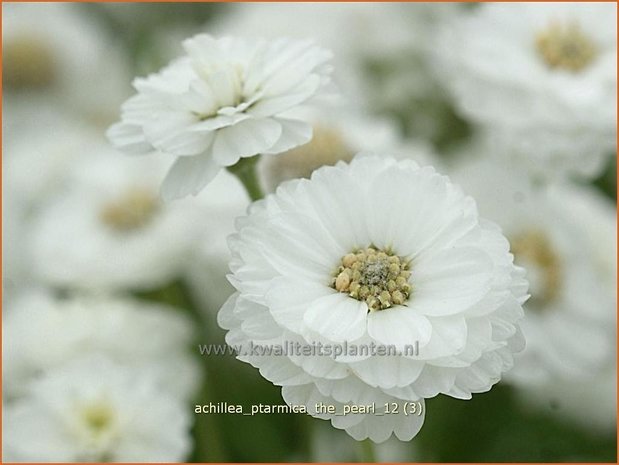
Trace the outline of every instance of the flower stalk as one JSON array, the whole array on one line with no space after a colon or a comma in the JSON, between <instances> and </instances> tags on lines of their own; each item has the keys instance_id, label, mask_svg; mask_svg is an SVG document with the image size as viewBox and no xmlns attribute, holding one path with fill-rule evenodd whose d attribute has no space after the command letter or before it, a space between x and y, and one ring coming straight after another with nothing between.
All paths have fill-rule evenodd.
<instances>
[{"instance_id":1,"label":"flower stalk","mask_svg":"<svg viewBox=\"0 0 619 465\"><path fill-rule=\"evenodd\" d=\"M360 461L364 463L375 463L376 459L374 447L374 443L369 439L364 440L359 442L359 451Z\"/></svg>"},{"instance_id":2,"label":"flower stalk","mask_svg":"<svg viewBox=\"0 0 619 465\"><path fill-rule=\"evenodd\" d=\"M227 168L229 172L235 175L240 180L249 196L252 201L261 200L264 196L257 174L256 167L260 157L259 155L247 158L242 158L234 165Z\"/></svg>"}]
</instances>

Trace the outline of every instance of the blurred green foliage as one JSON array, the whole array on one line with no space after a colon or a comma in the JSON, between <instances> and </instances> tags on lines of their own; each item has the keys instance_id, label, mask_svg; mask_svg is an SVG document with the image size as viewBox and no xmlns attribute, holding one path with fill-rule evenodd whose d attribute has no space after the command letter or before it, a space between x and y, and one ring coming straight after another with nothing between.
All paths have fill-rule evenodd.
<instances>
[{"instance_id":1,"label":"blurred green foliage","mask_svg":"<svg viewBox=\"0 0 619 465\"><path fill-rule=\"evenodd\" d=\"M616 436L614 432L604 436L563 421L557 416L522 405L516 397L513 388L499 384L487 393L474 395L471 401L462 401L444 396L426 401L427 409L425 424L418 436L414 439L420 447L423 460L446 462L561 462L584 461L616 462Z\"/></svg>"}]
</instances>

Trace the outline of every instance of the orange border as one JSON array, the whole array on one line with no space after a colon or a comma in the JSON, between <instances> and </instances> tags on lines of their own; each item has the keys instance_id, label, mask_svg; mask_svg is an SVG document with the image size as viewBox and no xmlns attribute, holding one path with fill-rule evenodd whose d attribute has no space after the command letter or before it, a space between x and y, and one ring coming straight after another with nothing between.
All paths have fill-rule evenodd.
<instances>
[{"instance_id":1,"label":"orange border","mask_svg":"<svg viewBox=\"0 0 619 465\"><path fill-rule=\"evenodd\" d=\"M381 0L377 2L349 0L338 0L339 2L354 3L380 3L385 2L410 3L472 3L464 0L457 0L453 2L449 2L442 0L430 0L425 2L417 0L412 1L406 0ZM216 1L212 0L185 0L181 3L246 3L261 2L261 0L248 0L244 2L233 0ZM285 0L276 0L263 3L330 3L334 0L303 0L299 2L292 2ZM0 47L0 120L2 116L2 104L3 100L2 85L2 51ZM90 2L86 0L70 0L66 3L126 3L121 0L101 0L97 2ZM173 1L163 0L139 0L129 3L178 3ZM581 3L576 0L549 0L554 3ZM0 369L2 365L2 356L3 352L2 335L0 331ZM321 462L329 464L353 465L360 462ZM26 3L22 0L0 0L0 4L5 3ZM615 463L619 464L619 427L617 427L617 455L618 459ZM2 45L2 12L0 8L0 46ZM0 286L0 309L3 310L3 286ZM38 0L30 0L30 2L45 3L61 3L56 1ZM490 3L516 3L511 0L496 0ZM0 419L0 445L3 437L2 432L3 419ZM142 465L142 463L126 462L116 462L125 465ZM617 132L617 146L619 147L619 120L616 124ZM617 358L615 362L616 366L619 358L619 347L616 340L616 352ZM184 465L189 465L195 462L160 462L164 463L178 463ZM260 465L277 465L284 462L267 462ZM0 230L0 244L3 244L3 226ZM3 267L0 271L0 282L4 283ZM617 3L617 1L609 0L599 0L603 3ZM536 462L525 462L531 465L544 465L544 463ZM528 0L527 3L543 2L548 0ZM616 334L619 334L619 317L616 322ZM420 464L435 465L435 462L415 462ZM3 129L0 129L0 145L3 140ZM5 463L2 459L2 447L0 447L0 463ZM316 462L298 462L302 465L309 465ZM3 163L0 162L0 174L3 174ZM455 462L456 465L470 465L469 463ZM512 464L524 462L502 462L501 464ZM619 407L617 413L617 425L619 426ZM619 177L619 163L615 174ZM0 203L0 213L2 215L3 203ZM619 99L614 103L619 110ZM3 197L3 188L0 192L0 201ZM0 386L2 382L2 374L0 370ZM4 184L1 178L0 183L0 189ZM616 224L619 229L619 214ZM486 462L495 465L501 465L495 462ZM618 402L619 400L619 393L615 392ZM70 464L66 462L54 462L61 464ZM2 414L2 406L0 402L0 414ZM616 187L616 194L619 194L619 188ZM619 262L619 249L616 257ZM489 0L480 0L485 4ZM619 288L619 276L616 282ZM616 157L619 159L619 148ZM2 250L0 250L0 258L2 258ZM0 323L0 329L2 329L2 319ZM0 400L2 400L2 392L0 392ZM255 462L245 462L254 464L259 465ZM619 207L616 207L617 213L619 213ZM617 70L619 76L619 64ZM209 462L217 464L221 462Z\"/></svg>"}]
</instances>

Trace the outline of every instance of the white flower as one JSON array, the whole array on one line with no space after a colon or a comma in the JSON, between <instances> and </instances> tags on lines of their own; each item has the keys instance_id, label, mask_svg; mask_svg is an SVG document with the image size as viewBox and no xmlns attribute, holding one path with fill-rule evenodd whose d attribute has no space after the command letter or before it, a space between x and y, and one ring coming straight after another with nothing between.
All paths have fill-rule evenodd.
<instances>
[{"instance_id":1,"label":"white flower","mask_svg":"<svg viewBox=\"0 0 619 465\"><path fill-rule=\"evenodd\" d=\"M198 368L189 351L193 330L188 320L175 309L166 306L103 296L84 296L67 299L57 299L42 291L27 293L12 300L6 309L3 331L3 390L9 399L22 397L29 384L42 375L69 363L79 355L101 352L111 359L130 367L132 371L148 374L156 378L160 386L178 397L187 398L193 394L199 380Z\"/></svg>"},{"instance_id":2,"label":"white flower","mask_svg":"<svg viewBox=\"0 0 619 465\"><path fill-rule=\"evenodd\" d=\"M435 48L441 75L452 91L462 112L491 133L496 140L500 155L510 154L524 161L535 173L553 177L562 175L567 172L587 176L594 176L599 173L608 157L614 151L616 135L616 44L616 5L612 3L580 2L560 2L556 3L525 3L485 4L446 24Z\"/></svg>"},{"instance_id":3,"label":"white flower","mask_svg":"<svg viewBox=\"0 0 619 465\"><path fill-rule=\"evenodd\" d=\"M312 128L304 122L286 117L286 112L314 98L329 82L330 67L327 63L331 54L307 41L294 41L283 39L268 42L263 40L251 41L233 38L215 39L203 33L183 42L187 55L174 61L160 72L145 78L138 78L133 83L138 93L123 104L121 121L110 128L108 134L115 146L128 153L146 153L156 150L178 157L169 172L162 186L162 195L168 199L181 197L199 192L218 172L220 168L234 165L242 158L264 153L278 153L309 141Z\"/></svg>"},{"instance_id":4,"label":"white flower","mask_svg":"<svg viewBox=\"0 0 619 465\"><path fill-rule=\"evenodd\" d=\"M45 282L62 287L110 290L121 289L151 289L164 285L177 278L185 266L200 233L202 222L199 207L195 202L176 204L161 203L158 196L159 179L169 165L162 159L127 159L105 147L90 147L97 154L71 166L72 172L65 189L49 199L33 219L30 246L35 274Z\"/></svg>"},{"instance_id":5,"label":"white flower","mask_svg":"<svg viewBox=\"0 0 619 465\"><path fill-rule=\"evenodd\" d=\"M258 171L263 189L267 192L273 192L282 181L301 178L309 178L314 170L324 166L333 165L340 161L349 162L355 154L362 150L385 153L402 158L410 158L422 165L436 164L436 158L429 147L419 141L402 140L393 121L382 118L371 117L347 107L306 113L305 119L313 123L313 136L310 142L273 157L263 156L258 163Z\"/></svg>"},{"instance_id":6,"label":"white flower","mask_svg":"<svg viewBox=\"0 0 619 465\"><path fill-rule=\"evenodd\" d=\"M551 416L559 416L585 428L596 435L607 435L615 438L617 423L617 371L614 359L606 369L589 377L585 380L574 380L570 382L560 379L555 379L541 386L520 386L515 392L521 402L538 412L546 412Z\"/></svg>"},{"instance_id":7,"label":"white flower","mask_svg":"<svg viewBox=\"0 0 619 465\"><path fill-rule=\"evenodd\" d=\"M518 356L515 369L509 373L508 378L518 384L542 386L548 382L581 383L609 365L614 354L614 332L616 317L616 216L612 203L586 188L566 185L554 185L547 189L533 189L524 174L491 160L465 162L453 172L453 177L475 196L482 214L499 224L510 241L515 263L526 268L530 286L531 298L525 306L526 317L521 326L527 342L526 350Z\"/></svg>"},{"instance_id":8,"label":"white flower","mask_svg":"<svg viewBox=\"0 0 619 465\"><path fill-rule=\"evenodd\" d=\"M74 5L62 3L18 3L5 6L2 11L4 118L10 123L17 120L32 118L45 107L68 109L98 122L109 122L130 90L127 84L129 66L116 43L93 17L83 13Z\"/></svg>"},{"instance_id":9,"label":"white flower","mask_svg":"<svg viewBox=\"0 0 619 465\"><path fill-rule=\"evenodd\" d=\"M334 51L338 64L334 72L337 83L343 83L341 91L346 97L374 113L386 112L406 117L407 130L420 137L436 137L441 130L445 111L445 94L428 60L430 49L434 47L433 32L437 25L461 7L452 3L301 2L279 3L257 2L235 5L214 24L208 24L218 33L237 33L252 37L266 34L270 37L283 36L302 39L313 38L320 45ZM266 30L264 24L270 25Z\"/></svg>"},{"instance_id":10,"label":"white flower","mask_svg":"<svg viewBox=\"0 0 619 465\"><path fill-rule=\"evenodd\" d=\"M335 427L344 429L357 440L368 438L381 443L393 433L401 440L410 440L421 428L425 411L423 399L442 393L467 400L474 393L488 391L512 365L513 352L521 350L523 342L518 326L527 285L522 270L513 266L508 244L495 225L479 219L474 201L431 167L421 168L410 160L398 161L388 157L357 157L348 165L341 163L315 171L311 179L283 183L275 194L251 205L248 216L237 221L238 232L229 239L233 255L230 279L237 291L219 311L219 324L230 331L225 340L233 346L298 343L303 345L351 343L369 348L371 344L397 349L398 355L386 356L347 352L346 356L304 355L292 350L286 356L243 353L238 358L259 368L264 377L283 388L282 395L288 404L305 405L311 415L330 419ZM399 414L352 414L345 416L315 412L315 402L336 406L340 414L344 404L364 405L375 402L376 413L383 413L385 404L397 403ZM404 415L405 402L413 402L422 415ZM418 355L405 351L418 343Z\"/></svg>"},{"instance_id":11,"label":"white flower","mask_svg":"<svg viewBox=\"0 0 619 465\"><path fill-rule=\"evenodd\" d=\"M348 161L364 146L372 150L393 152L398 156L410 158L423 165L436 164L437 160L432 152L426 145L419 142L401 141L393 125L389 120L365 117L347 109L333 112L319 111L304 114L304 119L313 123L313 137L309 143L278 155L262 157L257 166L260 182L265 192L273 192L281 182L304 177L308 178L315 169L342 161ZM229 172L223 171L200 193L197 199L203 208L206 224L201 234L200 245L190 265L188 277L194 296L201 304L202 308L217 311L234 290L226 278L231 257L226 238L235 231L234 218L244 215L250 202L241 184Z\"/></svg>"},{"instance_id":12,"label":"white flower","mask_svg":"<svg viewBox=\"0 0 619 465\"><path fill-rule=\"evenodd\" d=\"M2 293L3 303L6 303L8 299L12 298L21 287L28 285L31 280L32 276L25 245L25 238L27 231L25 217L25 207L18 197L7 195L7 191L4 187L4 198L2 207L3 237L2 244L3 266Z\"/></svg>"},{"instance_id":13,"label":"white flower","mask_svg":"<svg viewBox=\"0 0 619 465\"><path fill-rule=\"evenodd\" d=\"M3 450L5 460L35 462L142 462L181 461L186 458L190 447L190 419L187 408L177 399L159 388L155 379L114 362L99 354L82 357L41 377L28 387L28 395L19 401L3 408Z\"/></svg>"}]
</instances>

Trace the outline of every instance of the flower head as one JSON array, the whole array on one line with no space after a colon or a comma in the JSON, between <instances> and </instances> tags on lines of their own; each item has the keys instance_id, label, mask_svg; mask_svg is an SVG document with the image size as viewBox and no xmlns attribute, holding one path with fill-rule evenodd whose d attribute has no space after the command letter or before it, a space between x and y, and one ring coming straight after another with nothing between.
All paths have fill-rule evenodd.
<instances>
[{"instance_id":1,"label":"flower head","mask_svg":"<svg viewBox=\"0 0 619 465\"><path fill-rule=\"evenodd\" d=\"M459 110L493 136L502 157L509 155L520 161L538 177L561 178L568 174L591 178L599 174L616 144L616 109L612 102L616 100L617 43L616 4L601 2L530 3L486 4L445 24L434 49L440 76L454 95Z\"/></svg>"},{"instance_id":2,"label":"flower head","mask_svg":"<svg viewBox=\"0 0 619 465\"><path fill-rule=\"evenodd\" d=\"M161 390L166 390L176 397L186 399L193 395L200 380L199 370L188 349L193 333L190 323L182 314L171 307L129 299L87 296L58 299L47 293L30 291L18 295L7 305L3 333L5 357L3 361L4 391L6 402L23 397L31 383L46 373L70 363L78 356L93 353L103 353L109 360L120 362L136 373L152 375Z\"/></svg>"},{"instance_id":3,"label":"flower head","mask_svg":"<svg viewBox=\"0 0 619 465\"><path fill-rule=\"evenodd\" d=\"M46 374L27 387L27 396L4 408L6 425L4 451L10 461L73 462L80 461L93 462L179 461L185 458L190 446L189 428L190 418L182 402L164 390L158 389L157 380L115 362L100 354L91 354L77 359ZM31 446L36 437L36 447Z\"/></svg>"},{"instance_id":4,"label":"flower head","mask_svg":"<svg viewBox=\"0 0 619 465\"><path fill-rule=\"evenodd\" d=\"M233 255L230 279L237 291L220 310L219 322L228 332L227 343L244 347L259 344L286 344L291 340L303 345L352 343L356 345L393 347L397 353L382 357L366 351L342 356L290 353L268 356L241 353L239 358L256 366L267 379L283 387L283 398L289 403L306 405L310 414L332 420L334 426L347 430L356 439L370 438L381 443L393 433L402 440L409 440L420 430L424 415L404 415L403 404L414 402L423 410L423 399L441 393L468 400L472 393L488 391L512 365L513 353L521 349L523 341L518 328L527 286L522 269L513 266L508 243L497 227L479 218L474 201L431 167L422 168L410 160L397 161L391 157L357 156L349 165L342 163L316 170L310 179L283 183L274 194L251 206L248 216L238 221L236 234L229 239ZM317 401L340 406L375 402L380 414L391 401L399 405L401 415L377 416L366 412L343 417L313 410ZM419 354L412 354L405 349L418 344Z\"/></svg>"},{"instance_id":5,"label":"flower head","mask_svg":"<svg viewBox=\"0 0 619 465\"><path fill-rule=\"evenodd\" d=\"M307 142L311 136L311 127L304 122L286 117L286 113L313 98L328 84L331 70L328 64L331 54L307 41L294 41L283 39L271 41L249 41L232 38L214 39L204 33L183 42L187 55L174 61L160 72L134 81L134 86L138 93L123 105L121 121L110 128L108 135L117 148L130 153L146 153L156 150L178 157L168 174L162 187L162 195L166 198L175 198L199 192L217 173L220 168L234 165L241 158L264 153L280 153Z\"/></svg>"},{"instance_id":6,"label":"flower head","mask_svg":"<svg viewBox=\"0 0 619 465\"><path fill-rule=\"evenodd\" d=\"M113 39L95 18L72 5L62 3L38 5L23 3L4 6L2 17L3 59L3 87L5 98L5 121L18 123L20 112L24 112L26 121L38 118L44 107L50 108L54 113L61 109L75 111L83 119L89 119L93 122L110 122L118 106L127 95L127 85L129 65L124 54L116 47Z\"/></svg>"},{"instance_id":7,"label":"flower head","mask_svg":"<svg viewBox=\"0 0 619 465\"><path fill-rule=\"evenodd\" d=\"M125 159L106 147L90 147L97 154L72 164L64 163L69 169L67 186L50 196L33 217L33 231L29 238L32 252L34 274L45 282L69 288L114 290L121 289L151 289L168 283L177 277L190 258L192 247L200 237L203 222L195 217L202 212L198 200L182 203L162 203L158 194L159 179L170 164L160 157L147 160L139 158Z\"/></svg>"},{"instance_id":8,"label":"flower head","mask_svg":"<svg viewBox=\"0 0 619 465\"><path fill-rule=\"evenodd\" d=\"M524 307L528 317L520 324L528 346L518 357L518 364L505 378L520 385L539 387L549 383L582 384L583 380L595 376L612 364L616 310L616 216L614 206L600 195L588 188L563 184L538 189L530 183L525 173L510 169L490 159L462 162L451 175L476 198L481 213L499 224L510 242L515 263L527 270L531 297Z\"/></svg>"}]
</instances>

